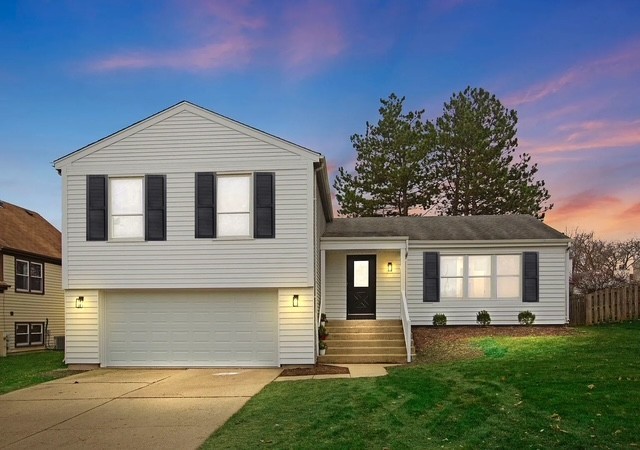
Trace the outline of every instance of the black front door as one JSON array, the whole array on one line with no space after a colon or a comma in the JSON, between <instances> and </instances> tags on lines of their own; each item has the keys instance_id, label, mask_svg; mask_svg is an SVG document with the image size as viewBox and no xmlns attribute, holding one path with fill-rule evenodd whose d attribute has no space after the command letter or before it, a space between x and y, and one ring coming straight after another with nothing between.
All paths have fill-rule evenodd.
<instances>
[{"instance_id":1,"label":"black front door","mask_svg":"<svg viewBox=\"0 0 640 450\"><path fill-rule=\"evenodd\" d=\"M370 319L375 320L376 316L376 255L354 256L347 256L347 319Z\"/></svg>"}]
</instances>

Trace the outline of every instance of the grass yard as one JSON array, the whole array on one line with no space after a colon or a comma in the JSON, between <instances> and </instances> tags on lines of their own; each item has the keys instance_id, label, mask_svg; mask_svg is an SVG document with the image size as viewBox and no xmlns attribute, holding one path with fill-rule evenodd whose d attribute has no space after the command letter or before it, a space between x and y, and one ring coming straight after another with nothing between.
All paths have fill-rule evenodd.
<instances>
[{"instance_id":1,"label":"grass yard","mask_svg":"<svg viewBox=\"0 0 640 450\"><path fill-rule=\"evenodd\" d=\"M388 377L363 379L310 380L270 384L206 441L203 448L399 448L640 448L639 422L640 400L640 322L583 328L567 335L523 337L479 337L466 340L465 346L479 351L479 355L456 361L425 362L392 369Z\"/></svg>"},{"instance_id":2,"label":"grass yard","mask_svg":"<svg viewBox=\"0 0 640 450\"><path fill-rule=\"evenodd\" d=\"M54 379L67 375L63 361L64 353L60 351L43 351L41 352L34 352L0 358L0 394L4 394L22 388Z\"/></svg>"}]
</instances>

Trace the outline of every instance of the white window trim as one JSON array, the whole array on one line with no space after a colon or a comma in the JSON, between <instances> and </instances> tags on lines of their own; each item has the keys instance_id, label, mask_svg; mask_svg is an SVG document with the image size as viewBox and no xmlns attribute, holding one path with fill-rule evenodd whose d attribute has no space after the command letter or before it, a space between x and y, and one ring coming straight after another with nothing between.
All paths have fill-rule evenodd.
<instances>
[{"instance_id":1,"label":"white window trim","mask_svg":"<svg viewBox=\"0 0 640 450\"><path fill-rule=\"evenodd\" d=\"M26 260L28 259L15 258L14 270L19 262L25 263L27 268L26 281L27 279L27 289L23 289L16 286L15 292L21 293L44 294L44 263L36 261ZM41 280L41 288L38 290L31 288L31 264L36 264L40 266L40 277L33 277L38 278ZM26 276L19 273L14 273L14 278L18 276Z\"/></svg>"},{"instance_id":2,"label":"white window trim","mask_svg":"<svg viewBox=\"0 0 640 450\"><path fill-rule=\"evenodd\" d=\"M18 262L25 263L27 268L27 272L26 276L27 282L27 289L23 289L16 286L15 290L16 292L29 293L30 291L30 262L27 260L16 258L15 261L14 268L18 269L17 268ZM18 274L16 269L15 276L15 277L19 276L24 277L24 275L20 274Z\"/></svg>"},{"instance_id":3,"label":"white window trim","mask_svg":"<svg viewBox=\"0 0 640 450\"><path fill-rule=\"evenodd\" d=\"M16 322L14 326L14 347L18 348L36 346L40 346L44 345L45 336L44 323L42 322ZM35 325L40 327L40 332L35 334L40 334L41 337L39 341L33 342L31 338L32 332L31 328ZM23 336L27 336L27 343L17 343L17 335ZM27 327L27 332L18 334L16 330L17 327L24 325Z\"/></svg>"},{"instance_id":4,"label":"white window trim","mask_svg":"<svg viewBox=\"0 0 640 450\"><path fill-rule=\"evenodd\" d=\"M522 291L523 269L522 252L502 252L500 253L482 253L474 254L450 253L440 254L440 259L444 256L463 256L463 286L462 297L446 297L441 295L441 300L462 301L480 302L483 301L498 301L502 302L509 301L522 301ZM519 257L520 263L519 284L518 296L514 297L497 297L497 256L514 255ZM469 274L469 256L491 256L491 295L488 297L469 297L468 286ZM443 278L461 278L459 277L445 277L440 276L440 283Z\"/></svg>"},{"instance_id":5,"label":"white window trim","mask_svg":"<svg viewBox=\"0 0 640 450\"><path fill-rule=\"evenodd\" d=\"M250 240L254 239L254 172L217 172L215 182L216 208L215 215L216 231L214 240ZM219 178L231 177L234 176L246 176L249 180L249 234L245 235L233 235L219 236L219 223L218 216L228 214L234 214L232 213L222 213L218 211L218 201L217 197L220 193L219 188Z\"/></svg>"},{"instance_id":6,"label":"white window trim","mask_svg":"<svg viewBox=\"0 0 640 450\"><path fill-rule=\"evenodd\" d=\"M109 176L107 181L108 185L107 189L108 193L108 221L107 225L109 238L108 241L113 242L145 242L145 224L146 216L145 218L146 190L145 175L136 174L138 175ZM112 236L113 230L112 219L113 217L111 180L116 180L119 179L142 179L142 221L143 225L142 230L142 236L138 237L124 238L116 238ZM125 216L135 217L140 216L140 214L118 214L117 216L127 217Z\"/></svg>"}]
</instances>

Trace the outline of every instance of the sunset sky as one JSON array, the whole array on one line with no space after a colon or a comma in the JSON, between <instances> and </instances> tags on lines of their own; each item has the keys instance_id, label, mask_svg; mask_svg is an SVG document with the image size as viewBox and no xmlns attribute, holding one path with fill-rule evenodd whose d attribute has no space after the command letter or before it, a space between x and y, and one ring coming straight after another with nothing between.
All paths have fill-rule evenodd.
<instances>
[{"instance_id":1,"label":"sunset sky","mask_svg":"<svg viewBox=\"0 0 640 450\"><path fill-rule=\"evenodd\" d=\"M578 228L606 239L640 238L640 1L394 0L278 1L132 0L93 1L89 0L7 1L0 2L0 199L36 210L60 228L61 182L50 162L184 99L325 154L333 174L339 165L352 169L355 156L348 136L365 131L365 121L377 121L379 100L393 92L405 97L408 109L426 109L425 117L435 119L450 96L468 85L485 88L498 96L507 107L518 110L519 151L531 153L540 168L539 177L546 180L554 205L545 222L562 231Z\"/></svg>"}]
</instances>

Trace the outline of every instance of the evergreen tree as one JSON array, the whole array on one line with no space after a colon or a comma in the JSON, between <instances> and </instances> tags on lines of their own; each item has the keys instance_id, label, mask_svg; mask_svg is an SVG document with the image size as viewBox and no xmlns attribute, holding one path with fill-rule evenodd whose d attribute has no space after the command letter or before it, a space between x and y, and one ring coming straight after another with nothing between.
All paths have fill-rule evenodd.
<instances>
[{"instance_id":1,"label":"evergreen tree","mask_svg":"<svg viewBox=\"0 0 640 450\"><path fill-rule=\"evenodd\" d=\"M389 98L380 100L382 105L379 109L380 118L376 126L367 122L365 135L354 134L351 138L352 145L357 152L357 159L354 175L340 166L334 185L340 205L339 214L347 216L378 216L397 215L406 216L422 206L426 209L430 208L432 194L430 170L429 166L423 163L429 153L432 125L422 121L423 110L402 113L405 97L400 98L392 93Z\"/></svg>"},{"instance_id":2,"label":"evergreen tree","mask_svg":"<svg viewBox=\"0 0 640 450\"><path fill-rule=\"evenodd\" d=\"M531 156L524 153L515 158L518 142L516 137L517 113L504 107L496 97L483 89L467 87L464 91L453 95L448 103L444 105L443 115L436 120L435 147L429 158L424 160L424 166L434 168L438 191L437 211L444 215L468 215L517 213L533 215L541 219L553 205L548 203L550 196L543 180L534 180L538 169L536 164L531 165Z\"/></svg>"}]
</instances>

